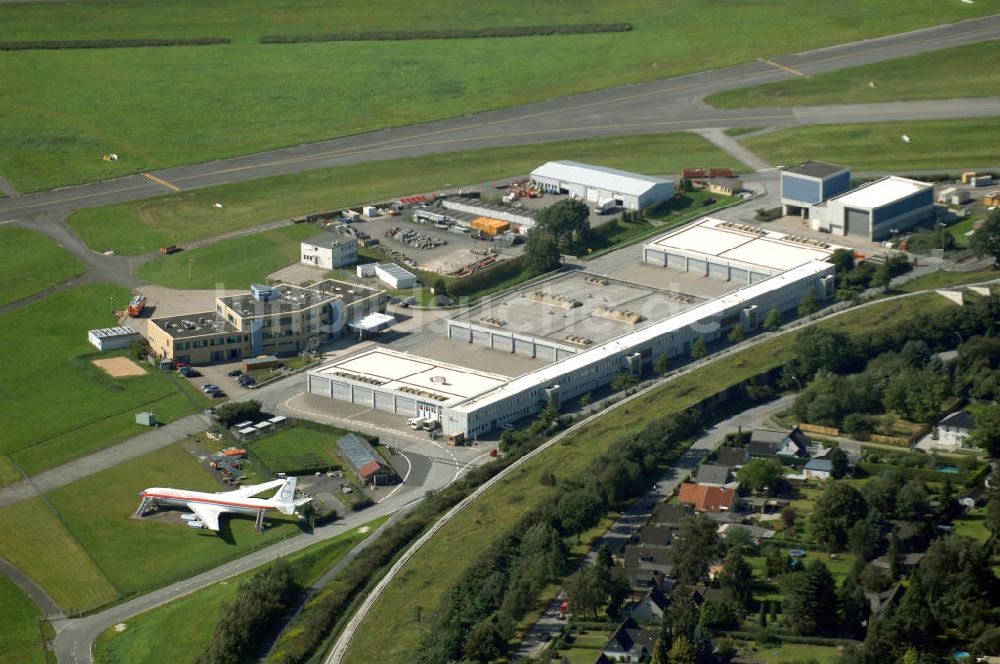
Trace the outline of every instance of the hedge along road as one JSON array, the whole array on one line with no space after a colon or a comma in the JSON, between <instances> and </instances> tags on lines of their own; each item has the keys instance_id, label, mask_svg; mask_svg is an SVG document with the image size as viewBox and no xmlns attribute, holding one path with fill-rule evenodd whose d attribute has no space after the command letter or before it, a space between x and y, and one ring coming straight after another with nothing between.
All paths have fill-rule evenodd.
<instances>
[{"instance_id":1,"label":"hedge along road","mask_svg":"<svg viewBox=\"0 0 1000 664\"><path fill-rule=\"evenodd\" d=\"M665 384L706 368L722 360L756 345L789 334L798 332L806 327L831 320L842 315L855 312L887 302L926 294L933 291L917 291L873 300L857 306L842 305L840 309L825 315L815 313L811 319L794 323L778 332L763 334L719 352L695 363L683 370L662 378L643 389L584 419L563 431L516 461L479 487L439 519L429 530L410 546L371 591L348 622L325 659L323 664L341 664L356 630L368 615L381 593L401 571L412 557L441 529L474 501L509 475L568 436L585 428L599 418L661 387ZM998 283L1000 279L994 279L977 285Z\"/></svg>"},{"instance_id":2,"label":"hedge along road","mask_svg":"<svg viewBox=\"0 0 1000 664\"><path fill-rule=\"evenodd\" d=\"M176 188L191 189L284 173L293 173L325 167L468 149L533 143L570 138L587 138L713 127L815 124L1000 115L1000 99L941 101L811 108L808 114L785 108L728 111L713 109L696 102L706 94L870 63L1000 37L1000 14L987 17L780 57L781 62L761 61L649 83L612 89L425 124L402 127L205 163L155 171L153 180L140 175L40 192L0 201L0 222L45 213L66 213L74 209L147 198Z\"/></svg>"}]
</instances>

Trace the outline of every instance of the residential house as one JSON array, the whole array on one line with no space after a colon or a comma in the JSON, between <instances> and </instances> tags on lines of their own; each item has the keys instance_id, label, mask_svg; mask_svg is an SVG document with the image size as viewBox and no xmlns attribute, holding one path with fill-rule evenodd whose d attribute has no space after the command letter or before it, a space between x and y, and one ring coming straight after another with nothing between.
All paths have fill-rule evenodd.
<instances>
[{"instance_id":1,"label":"residential house","mask_svg":"<svg viewBox=\"0 0 1000 664\"><path fill-rule=\"evenodd\" d=\"M727 466L733 469L737 469L748 462L750 458L748 451L745 447L733 447L723 446L718 449L716 463L719 465Z\"/></svg>"},{"instance_id":2,"label":"residential house","mask_svg":"<svg viewBox=\"0 0 1000 664\"><path fill-rule=\"evenodd\" d=\"M805 479L824 481L831 477L832 469L832 463L829 459L817 458L812 458L803 466L803 475Z\"/></svg>"},{"instance_id":3,"label":"residential house","mask_svg":"<svg viewBox=\"0 0 1000 664\"><path fill-rule=\"evenodd\" d=\"M669 604L667 597L663 592L657 589L652 589L641 598L630 610L631 617L635 620L643 622L652 622L661 620Z\"/></svg>"},{"instance_id":4,"label":"residential house","mask_svg":"<svg viewBox=\"0 0 1000 664\"><path fill-rule=\"evenodd\" d=\"M667 579L663 574L654 570L637 568L625 568L623 572L631 590L643 593L655 589L657 589L663 592L668 592L672 586L672 582Z\"/></svg>"},{"instance_id":5,"label":"residential house","mask_svg":"<svg viewBox=\"0 0 1000 664\"><path fill-rule=\"evenodd\" d=\"M756 429L752 432L750 442L747 447L750 457L770 457L777 456L804 457L808 456L808 450L812 443L811 439L796 426L790 431L780 431Z\"/></svg>"},{"instance_id":6,"label":"residential house","mask_svg":"<svg viewBox=\"0 0 1000 664\"><path fill-rule=\"evenodd\" d=\"M727 538L729 534L735 530L742 530L748 533L752 539L759 543L762 540L773 538L777 531L767 529L759 526L749 525L737 523L727 523L719 526L718 533L723 539Z\"/></svg>"},{"instance_id":7,"label":"residential house","mask_svg":"<svg viewBox=\"0 0 1000 664\"><path fill-rule=\"evenodd\" d=\"M726 511L732 511L736 508L737 500L737 490L718 487L695 484L687 482L681 485L678 497L678 501L683 504L690 504L696 512L711 512L716 513Z\"/></svg>"},{"instance_id":8,"label":"residential house","mask_svg":"<svg viewBox=\"0 0 1000 664\"><path fill-rule=\"evenodd\" d=\"M699 585L694 587L694 591L693 598L696 605L700 607L705 601L723 601L725 598L725 592L720 588Z\"/></svg>"},{"instance_id":9,"label":"residential house","mask_svg":"<svg viewBox=\"0 0 1000 664\"><path fill-rule=\"evenodd\" d=\"M623 565L625 569L641 569L654 570L666 577L672 576L673 566L673 561L670 547L664 546L642 545L629 545L625 548Z\"/></svg>"},{"instance_id":10,"label":"residential house","mask_svg":"<svg viewBox=\"0 0 1000 664\"><path fill-rule=\"evenodd\" d=\"M701 485L721 487L727 484L729 480L730 469L728 466L716 464L702 464L698 469L694 478L694 482Z\"/></svg>"},{"instance_id":11,"label":"residential house","mask_svg":"<svg viewBox=\"0 0 1000 664\"><path fill-rule=\"evenodd\" d=\"M975 428L975 422L973 416L965 411L958 411L947 416L940 421L936 428L936 440L932 440L931 446L937 449L954 450L969 446L967 438Z\"/></svg>"},{"instance_id":12,"label":"residential house","mask_svg":"<svg viewBox=\"0 0 1000 664\"><path fill-rule=\"evenodd\" d=\"M634 535L632 539L639 544L643 545L662 546L667 546L671 544L675 535L675 528L672 528L668 525L651 524L647 523Z\"/></svg>"},{"instance_id":13,"label":"residential house","mask_svg":"<svg viewBox=\"0 0 1000 664\"><path fill-rule=\"evenodd\" d=\"M789 504L789 501L784 499L765 496L745 496L740 499L741 505L748 507L752 512L762 514L773 514L779 512Z\"/></svg>"},{"instance_id":14,"label":"residential house","mask_svg":"<svg viewBox=\"0 0 1000 664\"><path fill-rule=\"evenodd\" d=\"M642 662L651 657L658 635L658 630L641 629L635 621L630 618L624 621L615 631L603 649L602 655L612 662Z\"/></svg>"},{"instance_id":15,"label":"residential house","mask_svg":"<svg viewBox=\"0 0 1000 664\"><path fill-rule=\"evenodd\" d=\"M921 552L910 552L902 555L901 564L904 571L908 573L914 569L920 562L923 558L925 554ZM873 560L870 564L874 567L888 571L891 567L887 556L883 555Z\"/></svg>"}]
</instances>

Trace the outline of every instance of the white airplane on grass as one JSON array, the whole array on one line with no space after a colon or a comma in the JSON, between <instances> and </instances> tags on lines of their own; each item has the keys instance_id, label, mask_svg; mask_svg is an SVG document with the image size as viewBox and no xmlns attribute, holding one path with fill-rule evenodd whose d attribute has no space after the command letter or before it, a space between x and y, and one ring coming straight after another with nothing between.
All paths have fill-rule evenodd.
<instances>
[{"instance_id":1,"label":"white airplane on grass","mask_svg":"<svg viewBox=\"0 0 1000 664\"><path fill-rule=\"evenodd\" d=\"M256 515L258 529L262 529L264 513L275 510L288 515L295 513L296 508L309 502L311 498L295 498L296 478L292 477L243 487L232 491L212 493L168 488L149 488L137 494L143 499L137 512L140 516L154 506L165 505L189 508L198 518L204 528L215 531L219 531L219 517L223 514L232 513ZM274 487L281 487L271 498L254 497Z\"/></svg>"}]
</instances>

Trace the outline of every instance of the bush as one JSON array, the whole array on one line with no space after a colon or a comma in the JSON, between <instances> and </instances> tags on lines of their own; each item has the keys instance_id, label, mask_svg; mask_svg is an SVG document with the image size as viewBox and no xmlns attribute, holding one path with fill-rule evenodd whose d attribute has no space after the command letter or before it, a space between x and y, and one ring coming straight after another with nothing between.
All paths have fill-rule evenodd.
<instances>
[{"instance_id":1,"label":"bush","mask_svg":"<svg viewBox=\"0 0 1000 664\"><path fill-rule=\"evenodd\" d=\"M227 428L238 422L249 420L255 422L260 418L261 410L261 403L255 399L241 402L228 402L217 408L215 417L219 424Z\"/></svg>"},{"instance_id":2,"label":"bush","mask_svg":"<svg viewBox=\"0 0 1000 664\"><path fill-rule=\"evenodd\" d=\"M369 497L363 497L351 505L352 511L360 511L371 506L376 502Z\"/></svg>"},{"instance_id":3,"label":"bush","mask_svg":"<svg viewBox=\"0 0 1000 664\"><path fill-rule=\"evenodd\" d=\"M95 49L149 47L182 46L195 46L228 44L232 40L225 38L205 37L207 38L173 39L114 39L80 40L36 41L18 41L0 42L0 51L29 50L75 49Z\"/></svg>"},{"instance_id":4,"label":"bush","mask_svg":"<svg viewBox=\"0 0 1000 664\"><path fill-rule=\"evenodd\" d=\"M471 294L491 287L514 276L522 271L523 265L521 259L502 260L496 265L451 282L448 287L449 296L459 297Z\"/></svg>"},{"instance_id":5,"label":"bush","mask_svg":"<svg viewBox=\"0 0 1000 664\"><path fill-rule=\"evenodd\" d=\"M272 35L262 36L259 41L263 44L277 44L338 41L383 41L426 40L515 37L625 32L633 30L630 23L618 23L610 24L590 23L571 25L514 26L502 26L467 29L422 30L402 31L365 31L361 32L312 35Z\"/></svg>"}]
</instances>

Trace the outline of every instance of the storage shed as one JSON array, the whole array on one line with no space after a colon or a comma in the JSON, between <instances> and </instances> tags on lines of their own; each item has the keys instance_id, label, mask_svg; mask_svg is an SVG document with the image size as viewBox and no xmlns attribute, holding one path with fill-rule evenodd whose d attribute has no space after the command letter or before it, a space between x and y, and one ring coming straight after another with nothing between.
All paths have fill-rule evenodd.
<instances>
[{"instance_id":1,"label":"storage shed","mask_svg":"<svg viewBox=\"0 0 1000 664\"><path fill-rule=\"evenodd\" d=\"M270 368L280 365L281 361L276 357L271 355L254 358L249 358L243 361L242 366L244 373L254 370Z\"/></svg>"},{"instance_id":2,"label":"storage shed","mask_svg":"<svg viewBox=\"0 0 1000 664\"><path fill-rule=\"evenodd\" d=\"M129 326L123 326L119 327L105 328L90 330L88 333L88 342L94 346L100 351L104 351L128 348L130 344L134 341L142 338L142 335Z\"/></svg>"},{"instance_id":3,"label":"storage shed","mask_svg":"<svg viewBox=\"0 0 1000 664\"><path fill-rule=\"evenodd\" d=\"M393 289L402 289L415 287L417 283L417 279L415 275L394 263L384 263L375 265L374 272L378 279Z\"/></svg>"},{"instance_id":4,"label":"storage shed","mask_svg":"<svg viewBox=\"0 0 1000 664\"><path fill-rule=\"evenodd\" d=\"M674 181L666 179L633 173L616 169L590 165L572 161L551 161L531 172L531 180L547 192L559 194L569 194L594 204L601 201L614 200L627 209L636 210L648 207L673 198L675 191Z\"/></svg>"},{"instance_id":5,"label":"storage shed","mask_svg":"<svg viewBox=\"0 0 1000 664\"><path fill-rule=\"evenodd\" d=\"M375 452L371 444L367 441L352 433L348 433L337 441L338 452L362 483L378 486L384 486L396 483L397 479L396 473L385 462L383 458Z\"/></svg>"},{"instance_id":6,"label":"storage shed","mask_svg":"<svg viewBox=\"0 0 1000 664\"><path fill-rule=\"evenodd\" d=\"M141 412L136 414L135 419L136 424L143 426L148 426L153 427L157 425L155 414L151 412Z\"/></svg>"}]
</instances>

